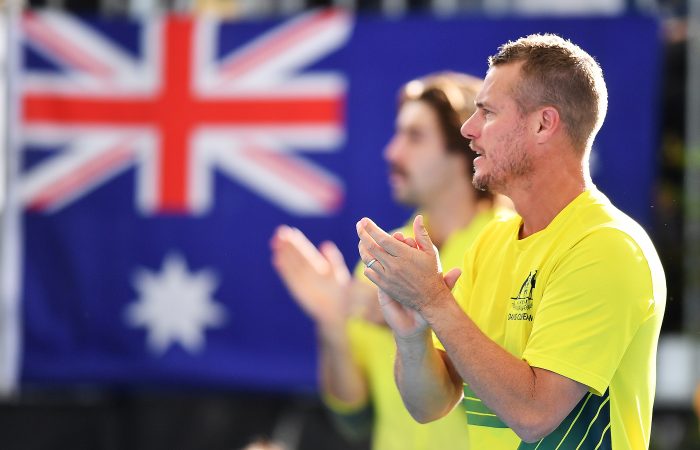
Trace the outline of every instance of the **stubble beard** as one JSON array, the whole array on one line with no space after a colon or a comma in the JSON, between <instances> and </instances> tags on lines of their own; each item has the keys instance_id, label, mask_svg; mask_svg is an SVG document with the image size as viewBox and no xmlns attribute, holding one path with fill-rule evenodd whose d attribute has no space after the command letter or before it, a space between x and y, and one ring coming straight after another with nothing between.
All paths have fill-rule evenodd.
<instances>
[{"instance_id":1,"label":"stubble beard","mask_svg":"<svg viewBox=\"0 0 700 450\"><path fill-rule=\"evenodd\" d=\"M408 207L415 207L417 202L416 199L416 194L408 178L405 178L405 183L401 188L393 187L392 190L392 197L395 203Z\"/></svg>"},{"instance_id":2,"label":"stubble beard","mask_svg":"<svg viewBox=\"0 0 700 450\"><path fill-rule=\"evenodd\" d=\"M472 178L472 184L474 188L480 191L489 191L490 177L487 175L477 176L476 169Z\"/></svg>"},{"instance_id":3,"label":"stubble beard","mask_svg":"<svg viewBox=\"0 0 700 450\"><path fill-rule=\"evenodd\" d=\"M530 157L521 145L514 142L508 155L501 163L496 159L490 173L479 174L475 171L472 181L473 186L478 190L485 191L489 191L503 194L507 192L509 185L515 180L527 176L532 170L532 161Z\"/></svg>"},{"instance_id":4,"label":"stubble beard","mask_svg":"<svg viewBox=\"0 0 700 450\"><path fill-rule=\"evenodd\" d=\"M411 190L407 190L401 193L395 192L393 196L395 202L403 206L413 208L418 206L418 202L417 202L415 194Z\"/></svg>"}]
</instances>

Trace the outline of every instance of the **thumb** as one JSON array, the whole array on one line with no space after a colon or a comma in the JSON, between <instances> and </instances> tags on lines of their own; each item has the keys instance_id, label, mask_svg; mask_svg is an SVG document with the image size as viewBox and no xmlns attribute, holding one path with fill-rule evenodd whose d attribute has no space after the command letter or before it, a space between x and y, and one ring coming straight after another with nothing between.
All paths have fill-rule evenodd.
<instances>
[{"instance_id":1,"label":"thumb","mask_svg":"<svg viewBox=\"0 0 700 450\"><path fill-rule=\"evenodd\" d=\"M377 297L380 307L382 307L390 303L391 299L383 290L379 289L377 291Z\"/></svg>"},{"instance_id":2,"label":"thumb","mask_svg":"<svg viewBox=\"0 0 700 450\"><path fill-rule=\"evenodd\" d=\"M427 230L424 225L424 221L423 216L419 214L415 217L413 225L414 235L418 248L424 251L435 254L435 248L429 235Z\"/></svg>"},{"instance_id":3,"label":"thumb","mask_svg":"<svg viewBox=\"0 0 700 450\"><path fill-rule=\"evenodd\" d=\"M334 273L343 277L349 278L349 272L343 256L337 246L332 241L324 241L319 247L320 252L330 265Z\"/></svg>"},{"instance_id":4,"label":"thumb","mask_svg":"<svg viewBox=\"0 0 700 450\"><path fill-rule=\"evenodd\" d=\"M456 283L461 275L462 274L461 269L457 268L453 268L446 274L445 274L443 278L445 283L450 290L452 290L456 284Z\"/></svg>"}]
</instances>

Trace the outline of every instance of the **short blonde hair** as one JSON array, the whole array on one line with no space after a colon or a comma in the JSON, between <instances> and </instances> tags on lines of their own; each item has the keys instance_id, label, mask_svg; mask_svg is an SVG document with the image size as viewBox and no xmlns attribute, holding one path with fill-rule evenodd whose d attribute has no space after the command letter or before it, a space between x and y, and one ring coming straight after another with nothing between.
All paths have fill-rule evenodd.
<instances>
[{"instance_id":1,"label":"short blonde hair","mask_svg":"<svg viewBox=\"0 0 700 450\"><path fill-rule=\"evenodd\" d=\"M515 89L514 95L519 108L524 114L545 105L556 107L560 116L573 145L583 151L590 149L594 139L604 120L608 103L606 86L601 68L594 58L578 46L567 40L552 34L533 34L505 44L500 47L497 53L489 58L489 67L521 62L521 81Z\"/></svg>"}]
</instances>

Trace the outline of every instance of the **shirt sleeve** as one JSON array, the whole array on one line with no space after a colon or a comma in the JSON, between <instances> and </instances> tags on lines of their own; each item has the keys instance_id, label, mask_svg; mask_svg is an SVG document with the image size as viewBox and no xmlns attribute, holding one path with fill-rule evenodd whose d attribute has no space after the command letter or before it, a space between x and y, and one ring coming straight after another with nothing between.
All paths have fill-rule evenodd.
<instances>
[{"instance_id":1,"label":"shirt sleeve","mask_svg":"<svg viewBox=\"0 0 700 450\"><path fill-rule=\"evenodd\" d=\"M649 265L641 249L632 238L620 230L604 228L593 232L574 245L557 264L547 282L544 294L534 320L532 332L523 356L532 366L547 369L586 385L596 394L601 395L607 388L632 339L642 323L654 313L654 302L652 280Z\"/></svg>"}]
</instances>

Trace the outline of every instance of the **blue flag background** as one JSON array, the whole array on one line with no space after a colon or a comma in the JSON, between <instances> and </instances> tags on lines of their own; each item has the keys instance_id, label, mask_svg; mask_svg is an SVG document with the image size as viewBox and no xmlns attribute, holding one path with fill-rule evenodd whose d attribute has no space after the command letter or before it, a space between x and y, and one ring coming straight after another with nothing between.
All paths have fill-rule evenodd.
<instances>
[{"instance_id":1,"label":"blue flag background","mask_svg":"<svg viewBox=\"0 0 700 450\"><path fill-rule=\"evenodd\" d=\"M382 152L393 131L397 88L408 80L434 71L453 70L484 76L487 58L503 42L534 32L552 32L571 39L597 58L604 70L609 90L609 114L594 146L593 180L618 206L645 225L649 225L656 156L658 67L660 57L659 28L654 20L642 17L547 20L464 18L444 20L417 16L396 20L367 17L353 17L351 36L342 46L301 69L309 73L331 71L346 78L347 88L343 110L345 137L333 152L312 152L302 144L294 149L297 155L342 179L344 196L339 208L324 215L304 216L293 214L220 171L214 171L212 208L202 214L140 213L134 205L139 172L131 166L65 207L55 211L22 210L21 220L21 384L51 385L97 384L108 386L206 386L287 391L313 389L316 384L315 338L312 324L288 296L270 265L269 239L276 225L286 223L302 229L315 243L329 238L337 243L351 266L357 260L355 222L366 215L387 229L401 224L411 212L391 202ZM155 338L159 321L136 326L135 311L144 298L165 297L193 323L181 325L182 339ZM142 22L100 21L77 19L114 40L135 56L143 53L138 37ZM217 37L219 48L236 48L282 21L225 24ZM62 151L61 143L21 148L21 179ZM55 62L25 46L25 70L48 73L59 70ZM180 296L199 297L199 308L178 306ZM151 312L162 319L168 308Z\"/></svg>"}]
</instances>

